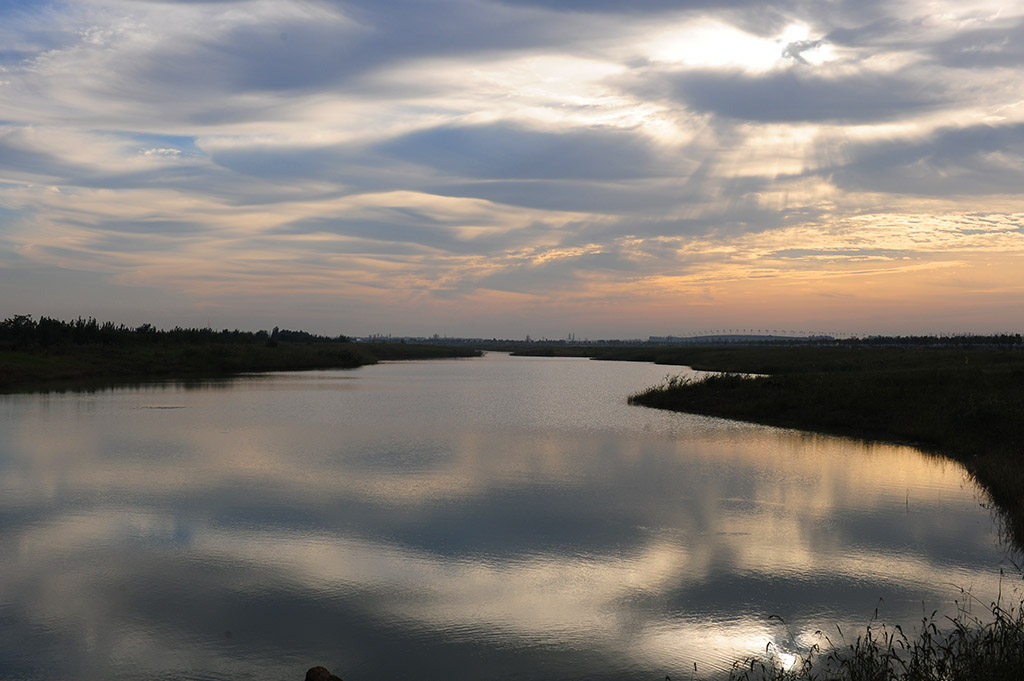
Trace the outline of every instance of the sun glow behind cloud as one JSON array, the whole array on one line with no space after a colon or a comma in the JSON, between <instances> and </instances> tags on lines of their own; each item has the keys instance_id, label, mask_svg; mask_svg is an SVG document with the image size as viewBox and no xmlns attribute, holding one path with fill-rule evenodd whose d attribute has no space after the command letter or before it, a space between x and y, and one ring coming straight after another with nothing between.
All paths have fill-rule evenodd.
<instances>
[{"instance_id":1,"label":"sun glow behind cloud","mask_svg":"<svg viewBox=\"0 0 1024 681\"><path fill-rule=\"evenodd\" d=\"M647 47L650 60L691 68L714 68L733 67L752 72L762 72L781 67L790 59L817 65L836 59L834 48L820 39L812 39L810 26L798 23L790 24L778 36L766 37L757 35L718 20L699 19L686 25L661 32L651 37Z\"/></svg>"},{"instance_id":2,"label":"sun glow behind cloud","mask_svg":"<svg viewBox=\"0 0 1024 681\"><path fill-rule=\"evenodd\" d=\"M587 335L626 336L687 331L767 310L802 328L848 323L849 330L907 332L904 309L920 309L920 324L941 309L954 329L1004 330L1008 311L1022 309L1012 263L1022 252L1019 193L1024 175L1024 85L1009 75L1024 59L1018 40L1024 16L986 3L865 9L841 4L825 12L779 4L753 19L732 11L562 12L546 3L442 2L428 12L417 6L336 2L135 3L93 0L7 13L0 36L12 49L0 59L0 161L0 280L10 291L25 274L92 272L137 301L147 288L179 298L175 309L126 308L107 292L97 298L96 315L187 325L218 310L232 326L271 326L285 308L298 325L332 331L370 314L374 330L509 335L556 333L568 323ZM21 292L8 311L66 316L83 312Z\"/></svg>"}]
</instances>

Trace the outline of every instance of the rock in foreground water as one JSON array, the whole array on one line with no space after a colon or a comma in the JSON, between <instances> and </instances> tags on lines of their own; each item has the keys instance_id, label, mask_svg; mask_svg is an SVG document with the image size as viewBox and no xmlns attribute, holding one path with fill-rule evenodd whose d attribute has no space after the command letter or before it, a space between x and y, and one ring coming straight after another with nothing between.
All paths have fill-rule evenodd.
<instances>
[{"instance_id":1,"label":"rock in foreground water","mask_svg":"<svg viewBox=\"0 0 1024 681\"><path fill-rule=\"evenodd\" d=\"M315 666L308 670L305 677L305 681L342 681L341 678L333 674L328 670L321 666Z\"/></svg>"}]
</instances>

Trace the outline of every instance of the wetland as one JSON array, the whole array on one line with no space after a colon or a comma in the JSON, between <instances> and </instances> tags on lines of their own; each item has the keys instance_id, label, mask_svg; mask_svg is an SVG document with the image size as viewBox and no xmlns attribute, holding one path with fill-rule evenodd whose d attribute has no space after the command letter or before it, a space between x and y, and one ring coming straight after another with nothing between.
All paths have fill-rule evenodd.
<instances>
[{"instance_id":1,"label":"wetland","mask_svg":"<svg viewBox=\"0 0 1024 681\"><path fill-rule=\"evenodd\" d=\"M935 610L940 618L1015 590L1011 558L988 494L959 462L914 447L628 405L625 399L663 381L667 368L652 363L596 362L574 357L534 358L491 353L482 358L392 362L349 369L279 372L190 381L172 380L83 391L21 393L0 396L0 543L0 678L292 679L319 663L346 679L646 679L727 677L732 663L771 648L796 657L822 641L822 632L859 632L877 616L906 625ZM689 383L702 373L675 368Z\"/></svg>"}]
</instances>

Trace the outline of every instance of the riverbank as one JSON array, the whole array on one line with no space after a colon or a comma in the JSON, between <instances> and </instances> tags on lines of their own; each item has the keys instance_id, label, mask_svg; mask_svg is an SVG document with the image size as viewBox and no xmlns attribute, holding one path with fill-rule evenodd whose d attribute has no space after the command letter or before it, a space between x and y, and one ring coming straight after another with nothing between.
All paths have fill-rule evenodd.
<instances>
[{"instance_id":1,"label":"riverbank","mask_svg":"<svg viewBox=\"0 0 1024 681\"><path fill-rule=\"evenodd\" d=\"M693 381L675 378L629 398L632 404L795 428L910 444L958 460L987 492L1006 518L1009 534L1018 546L1024 546L1024 352L1015 350L971 349L711 348L683 351L668 359L700 369L727 373Z\"/></svg>"},{"instance_id":2,"label":"riverbank","mask_svg":"<svg viewBox=\"0 0 1024 681\"><path fill-rule=\"evenodd\" d=\"M57 345L52 347L14 350L0 350L0 393L6 393L110 386L120 384L170 379L220 378L245 373L323 369L354 368L382 361L470 357L480 356L480 351L454 347L393 343L316 342L264 342L245 343L183 342L132 343L119 345Z\"/></svg>"}]
</instances>

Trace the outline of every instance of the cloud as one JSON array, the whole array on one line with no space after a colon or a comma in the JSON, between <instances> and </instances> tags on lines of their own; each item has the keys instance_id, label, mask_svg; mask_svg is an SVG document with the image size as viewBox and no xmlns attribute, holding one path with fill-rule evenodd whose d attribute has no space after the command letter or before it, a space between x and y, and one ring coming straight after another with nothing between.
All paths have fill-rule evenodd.
<instances>
[{"instance_id":1,"label":"cloud","mask_svg":"<svg viewBox=\"0 0 1024 681\"><path fill-rule=\"evenodd\" d=\"M745 0L726 0L722 3L711 0L686 0L682 2L670 0L641 0L626 3L613 0L499 0L504 4L515 6L526 6L539 7L560 12L603 12L615 14L647 14L660 12L673 13L690 10L713 9L749 5Z\"/></svg>"},{"instance_id":2,"label":"cloud","mask_svg":"<svg viewBox=\"0 0 1024 681\"><path fill-rule=\"evenodd\" d=\"M842 189L936 196L964 196L1018 194L1024 185L1024 124L1007 125L978 125L961 128L946 128L922 139L880 142L864 145L852 145L849 150L850 162L835 170L834 180Z\"/></svg>"},{"instance_id":3,"label":"cloud","mask_svg":"<svg viewBox=\"0 0 1024 681\"><path fill-rule=\"evenodd\" d=\"M299 180L316 178L327 181L344 182L357 176L361 170L374 163L373 158L355 148L344 145L303 146L249 144L242 146L211 150L211 159L220 167L242 175L262 178Z\"/></svg>"},{"instance_id":4,"label":"cloud","mask_svg":"<svg viewBox=\"0 0 1024 681\"><path fill-rule=\"evenodd\" d=\"M365 252L381 252L382 244L391 244L384 247L384 253L415 253L423 255L435 250L454 251L465 251L462 240L458 239L453 230L424 215L391 210L390 220L386 216L378 219L356 219L341 217L328 217L296 222L270 232L271 235L326 234L347 237L339 244L344 251ZM324 248L324 244L315 244L313 248L320 250Z\"/></svg>"},{"instance_id":5,"label":"cloud","mask_svg":"<svg viewBox=\"0 0 1024 681\"><path fill-rule=\"evenodd\" d=\"M173 2L85 0L74 3L3 3L0 25L0 205L2 266L93 272L84 284L108 302L110 287L163 288L190 306L257 311L264 286L290 309L322 318L332 295L354 309L387 317L391 301L457 298L460 304L423 310L418 319L432 319L443 310L475 329L466 300L490 311L498 298L566 303L560 286L581 300L603 295L623 300L676 295L694 301L708 287L770 273L799 291L803 280L883 246L820 241L828 226L856 224L870 240L878 236L850 217L880 213L924 216L937 235L977 196L986 195L988 210L1010 214L1021 185L1024 85L1010 74L1021 58L1023 16L1010 6L993 12L983 3L805 2L556 2L549 0L256 0ZM912 260L928 240L901 220L896 228L918 236L917 246L900 245ZM393 314L394 330L411 317L407 306ZM883 259L860 258L865 272Z\"/></svg>"},{"instance_id":6,"label":"cloud","mask_svg":"<svg viewBox=\"0 0 1024 681\"><path fill-rule=\"evenodd\" d=\"M754 76L738 72L698 71L660 78L671 97L683 105L702 112L738 120L768 122L815 122L860 123L883 122L933 111L951 102L941 85L930 82L922 82L909 74L874 74L868 73L825 75L791 69L766 75Z\"/></svg>"},{"instance_id":7,"label":"cloud","mask_svg":"<svg viewBox=\"0 0 1024 681\"><path fill-rule=\"evenodd\" d=\"M636 273L640 265L626 257L622 253L611 250L592 248L552 255L541 260L509 266L472 282L471 287L521 293L543 293L554 290L565 293L584 285L588 278L617 277L624 273Z\"/></svg>"},{"instance_id":8,"label":"cloud","mask_svg":"<svg viewBox=\"0 0 1024 681\"><path fill-rule=\"evenodd\" d=\"M394 0L390 2L300 3L246 3L255 11L240 13L213 5L188 14L188 25L174 31L176 40L160 39L129 65L121 80L150 92L155 88L165 92L256 94L270 92L293 95L320 91L324 88L376 88L370 77L382 70L408 61L527 49L555 41L557 28L538 22L527 14L472 0L441 0L431 3ZM248 100L231 109L241 115L256 102Z\"/></svg>"},{"instance_id":9,"label":"cloud","mask_svg":"<svg viewBox=\"0 0 1024 681\"><path fill-rule=\"evenodd\" d=\"M984 28L959 32L947 40L940 43L933 48L933 54L943 65L955 68L977 69L982 68L1018 68L1024 64L1024 20L1009 26L990 28Z\"/></svg>"},{"instance_id":10,"label":"cloud","mask_svg":"<svg viewBox=\"0 0 1024 681\"><path fill-rule=\"evenodd\" d=\"M645 139L635 134L612 128L543 132L507 124L458 127L448 126L414 133L379 146L378 150L401 160L428 166L440 171L462 177L485 179L558 179L607 180L649 177L662 174L668 169L655 155Z\"/></svg>"},{"instance_id":11,"label":"cloud","mask_svg":"<svg viewBox=\"0 0 1024 681\"><path fill-rule=\"evenodd\" d=\"M76 164L71 164L58 153L53 153L35 148L29 143L22 131L9 129L0 131L0 160L9 175L14 175L52 177L69 175L80 171L81 167Z\"/></svg>"},{"instance_id":12,"label":"cloud","mask_svg":"<svg viewBox=\"0 0 1024 681\"><path fill-rule=\"evenodd\" d=\"M782 53L782 57L790 58L799 63L804 64L808 64L807 60L803 57L803 53L820 47L824 41L820 39L816 40L801 40L788 43Z\"/></svg>"},{"instance_id":13,"label":"cloud","mask_svg":"<svg viewBox=\"0 0 1024 681\"><path fill-rule=\"evenodd\" d=\"M596 181L577 178L564 179L533 179L491 180L460 183L424 184L425 189L438 195L479 198L498 203L546 210L598 214L661 215L675 210L690 197L688 192L666 190L667 181L645 179L622 181ZM677 189L680 181L671 182Z\"/></svg>"}]
</instances>

